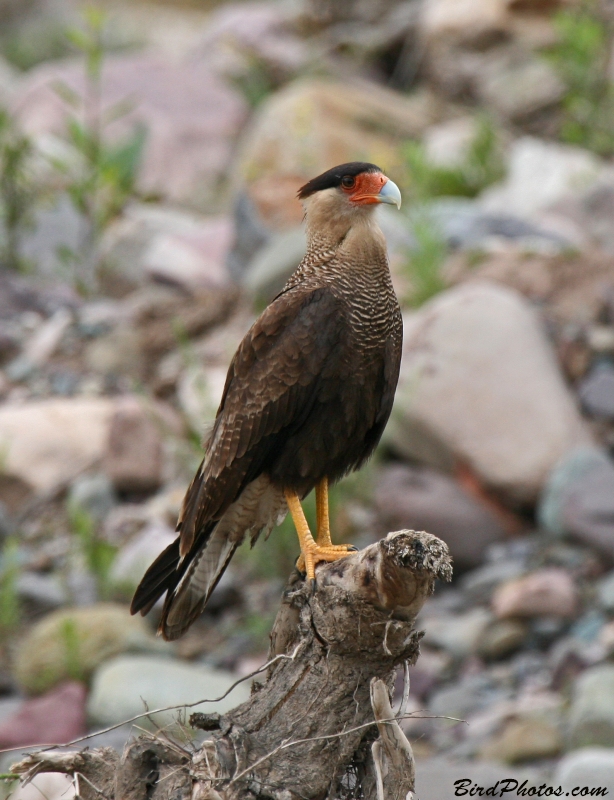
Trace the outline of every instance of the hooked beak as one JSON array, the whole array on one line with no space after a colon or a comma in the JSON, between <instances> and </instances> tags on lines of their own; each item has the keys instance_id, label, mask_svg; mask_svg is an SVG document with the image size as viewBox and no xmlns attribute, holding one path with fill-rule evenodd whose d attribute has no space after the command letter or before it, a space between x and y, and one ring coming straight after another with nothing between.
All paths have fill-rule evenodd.
<instances>
[{"instance_id":1,"label":"hooked beak","mask_svg":"<svg viewBox=\"0 0 614 800\"><path fill-rule=\"evenodd\" d=\"M376 201L382 203L396 205L398 209L400 209L402 200L401 193L397 185L392 180L388 179L380 191L378 195L375 196Z\"/></svg>"}]
</instances>

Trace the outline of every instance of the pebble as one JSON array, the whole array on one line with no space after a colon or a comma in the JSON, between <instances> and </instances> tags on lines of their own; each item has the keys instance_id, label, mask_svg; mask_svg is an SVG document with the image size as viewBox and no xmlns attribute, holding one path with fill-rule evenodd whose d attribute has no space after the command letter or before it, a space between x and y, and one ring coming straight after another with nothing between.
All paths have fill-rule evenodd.
<instances>
[{"instance_id":1,"label":"pebble","mask_svg":"<svg viewBox=\"0 0 614 800\"><path fill-rule=\"evenodd\" d=\"M591 416L608 420L614 419L614 366L609 362L605 362L596 365L580 383L578 389L578 395L585 411Z\"/></svg>"},{"instance_id":2,"label":"pebble","mask_svg":"<svg viewBox=\"0 0 614 800\"><path fill-rule=\"evenodd\" d=\"M560 785L567 795L577 787L584 787L588 789L607 788L611 791L614 787L614 749L601 747L588 747L567 753L558 764L553 779L554 785Z\"/></svg>"},{"instance_id":3,"label":"pebble","mask_svg":"<svg viewBox=\"0 0 614 800\"><path fill-rule=\"evenodd\" d=\"M110 573L110 579L116 586L127 588L133 591L141 580L147 569L159 554L176 539L176 533L168 526L163 523L154 521L149 524L132 539L120 549L113 563Z\"/></svg>"},{"instance_id":4,"label":"pebble","mask_svg":"<svg viewBox=\"0 0 614 800\"><path fill-rule=\"evenodd\" d=\"M418 761L416 773L416 797L422 800L449 800L455 782L461 780L468 781L467 791L471 790L475 785L487 788L505 779L517 780L519 786L526 780L529 787L538 786L544 782L542 777L532 769L524 768L511 768L502 764L477 760L459 760L444 756L437 756ZM515 800L512 794L510 800Z\"/></svg>"},{"instance_id":5,"label":"pebble","mask_svg":"<svg viewBox=\"0 0 614 800\"><path fill-rule=\"evenodd\" d=\"M577 610L578 602L577 590L571 577L565 570L550 568L537 571L515 580L510 581L498 587L493 596L492 607L496 616L501 619L511 617L533 617L547 615L566 618L574 616Z\"/></svg>"},{"instance_id":6,"label":"pebble","mask_svg":"<svg viewBox=\"0 0 614 800\"><path fill-rule=\"evenodd\" d=\"M577 747L593 745L601 745L607 747L614 747L614 664L603 664L588 669L576 680L569 716L569 739L572 746Z\"/></svg>"},{"instance_id":7,"label":"pebble","mask_svg":"<svg viewBox=\"0 0 614 800\"><path fill-rule=\"evenodd\" d=\"M514 214L529 221L540 211L594 183L604 171L606 165L593 154L579 147L573 147L528 136L516 139L511 148L507 176L504 182L492 187L482 194L480 201L483 208L488 211Z\"/></svg>"},{"instance_id":8,"label":"pebble","mask_svg":"<svg viewBox=\"0 0 614 800\"><path fill-rule=\"evenodd\" d=\"M484 747L481 754L486 759L505 762L512 764L546 758L554 757L560 753L563 747L562 738L557 728L545 720L533 719L513 719L508 722L501 733Z\"/></svg>"},{"instance_id":9,"label":"pebble","mask_svg":"<svg viewBox=\"0 0 614 800\"><path fill-rule=\"evenodd\" d=\"M526 640L528 632L526 625L517 620L497 620L485 629L477 643L476 648L477 654L488 660L504 658L519 649Z\"/></svg>"},{"instance_id":10,"label":"pebble","mask_svg":"<svg viewBox=\"0 0 614 800\"><path fill-rule=\"evenodd\" d=\"M68 501L70 505L75 505L87 512L95 521L103 521L117 502L117 497L113 486L108 476L103 473L96 473L81 476L74 481L70 488L68 495Z\"/></svg>"},{"instance_id":11,"label":"pebble","mask_svg":"<svg viewBox=\"0 0 614 800\"><path fill-rule=\"evenodd\" d=\"M478 673L464 678L433 693L429 701L429 709L433 714L458 718L464 718L479 710L492 705L495 701L508 699L507 694L498 689L486 673Z\"/></svg>"},{"instance_id":12,"label":"pebble","mask_svg":"<svg viewBox=\"0 0 614 800\"><path fill-rule=\"evenodd\" d=\"M104 468L115 489L120 492L152 492L161 485L163 464L162 455L162 440L160 430L160 421L155 418L150 410L136 398L128 397L119 401L111 419L104 462Z\"/></svg>"},{"instance_id":13,"label":"pebble","mask_svg":"<svg viewBox=\"0 0 614 800\"><path fill-rule=\"evenodd\" d=\"M476 603L489 602L495 589L500 584L516 578L523 574L526 569L521 561L509 559L501 560L486 564L463 575L460 582L463 591L471 602Z\"/></svg>"},{"instance_id":14,"label":"pebble","mask_svg":"<svg viewBox=\"0 0 614 800\"><path fill-rule=\"evenodd\" d=\"M600 580L597 586L597 600L601 608L605 611L610 612L614 612L614 570L613 570Z\"/></svg>"},{"instance_id":15,"label":"pebble","mask_svg":"<svg viewBox=\"0 0 614 800\"><path fill-rule=\"evenodd\" d=\"M448 652L454 657L463 658L474 652L479 641L492 619L492 615L486 609L476 608L463 614L426 618L423 622L426 631L424 640L425 644L440 647Z\"/></svg>"},{"instance_id":16,"label":"pebble","mask_svg":"<svg viewBox=\"0 0 614 800\"><path fill-rule=\"evenodd\" d=\"M607 452L597 446L573 448L555 467L548 478L541 496L538 514L541 525L547 530L559 537L570 536L604 553L611 559L614 554L614 465Z\"/></svg>"},{"instance_id":17,"label":"pebble","mask_svg":"<svg viewBox=\"0 0 614 800\"><path fill-rule=\"evenodd\" d=\"M455 573L481 565L486 547L505 539L505 529L492 511L479 502L466 491L451 477L435 470L407 465L395 464L383 468L380 472L375 491L375 501L380 518L387 530L411 529L416 530L426 530L441 538L448 544L454 563Z\"/></svg>"},{"instance_id":18,"label":"pebble","mask_svg":"<svg viewBox=\"0 0 614 800\"><path fill-rule=\"evenodd\" d=\"M16 583L16 589L20 598L30 601L46 609L52 609L68 604L68 594L57 575L40 573L31 571L24 571L19 574Z\"/></svg>"}]
</instances>

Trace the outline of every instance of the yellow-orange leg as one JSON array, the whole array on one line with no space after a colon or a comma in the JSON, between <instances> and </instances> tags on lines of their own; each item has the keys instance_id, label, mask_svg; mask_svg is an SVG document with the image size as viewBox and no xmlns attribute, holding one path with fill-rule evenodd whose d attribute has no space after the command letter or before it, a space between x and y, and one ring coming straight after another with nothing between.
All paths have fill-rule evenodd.
<instances>
[{"instance_id":1,"label":"yellow-orange leg","mask_svg":"<svg viewBox=\"0 0 614 800\"><path fill-rule=\"evenodd\" d=\"M301 555L297 563L298 570L305 571L308 580L315 580L315 565L320 561L334 561L345 556L352 547L347 545L331 545L328 514L328 485L326 479L317 487L316 493L318 540L314 541L297 494L289 489L285 491L286 500L297 531L301 550Z\"/></svg>"},{"instance_id":2,"label":"yellow-orange leg","mask_svg":"<svg viewBox=\"0 0 614 800\"><path fill-rule=\"evenodd\" d=\"M323 547L332 548L344 554L351 550L355 549L353 546L344 544L340 545L333 545L331 539L329 513L328 490L328 480L325 476L316 486L316 506L317 532L316 545Z\"/></svg>"}]
</instances>

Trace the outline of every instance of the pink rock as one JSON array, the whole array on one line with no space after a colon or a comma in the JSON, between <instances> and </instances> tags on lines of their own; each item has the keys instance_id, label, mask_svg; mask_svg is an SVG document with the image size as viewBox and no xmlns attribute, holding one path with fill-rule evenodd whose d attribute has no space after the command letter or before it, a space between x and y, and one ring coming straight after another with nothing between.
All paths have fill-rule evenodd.
<instances>
[{"instance_id":1,"label":"pink rock","mask_svg":"<svg viewBox=\"0 0 614 800\"><path fill-rule=\"evenodd\" d=\"M199 226L191 230L160 233L154 237L143 255L143 265L145 272L155 278L181 286L189 290L196 288L223 288L229 285L230 280L226 267L226 258L231 246L234 233L232 221L228 218L219 216L203 219Z\"/></svg>"},{"instance_id":2,"label":"pink rock","mask_svg":"<svg viewBox=\"0 0 614 800\"><path fill-rule=\"evenodd\" d=\"M86 689L83 684L72 681L61 684L42 696L26 700L19 709L0 726L0 747L16 747L40 744L62 744L82 735L86 732Z\"/></svg>"},{"instance_id":3,"label":"pink rock","mask_svg":"<svg viewBox=\"0 0 614 800\"><path fill-rule=\"evenodd\" d=\"M102 109L127 100L132 106L130 113L108 126L107 136L121 139L138 124L146 126L147 136L139 178L139 189L148 194L157 194L172 200L196 203L218 201L219 185L226 175L234 152L234 142L247 116L247 105L242 95L216 74L213 68L202 59L180 64L174 64L152 55L108 56L104 61L102 85ZM69 109L53 88L53 83L62 82L82 96L84 91L84 67L78 60L42 65L31 70L16 94L12 109L26 132L34 137L45 134L63 134Z\"/></svg>"},{"instance_id":4,"label":"pink rock","mask_svg":"<svg viewBox=\"0 0 614 800\"><path fill-rule=\"evenodd\" d=\"M134 397L126 397L119 400L111 422L104 464L105 471L118 491L137 492L146 492L156 490L161 485L163 463L162 442L160 423L148 409Z\"/></svg>"},{"instance_id":5,"label":"pink rock","mask_svg":"<svg viewBox=\"0 0 614 800\"><path fill-rule=\"evenodd\" d=\"M576 586L567 571L556 568L546 568L500 585L495 592L492 601L493 611L499 618L548 616L565 617L573 617L577 611L578 597Z\"/></svg>"},{"instance_id":6,"label":"pink rock","mask_svg":"<svg viewBox=\"0 0 614 800\"><path fill-rule=\"evenodd\" d=\"M239 69L241 60L248 62L255 57L262 62L277 75L287 76L296 72L304 65L307 59L306 45L293 29L292 15L282 4L275 2L242 2L226 4L214 10L209 17L207 26L197 50L199 54L215 65L217 69L231 74Z\"/></svg>"}]
</instances>

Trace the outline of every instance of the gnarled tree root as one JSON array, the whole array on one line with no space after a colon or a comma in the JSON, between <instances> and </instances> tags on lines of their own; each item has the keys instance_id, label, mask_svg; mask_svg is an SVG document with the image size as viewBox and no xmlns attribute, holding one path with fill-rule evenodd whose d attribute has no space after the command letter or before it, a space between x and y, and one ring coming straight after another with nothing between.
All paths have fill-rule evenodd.
<instances>
[{"instance_id":1,"label":"gnarled tree root","mask_svg":"<svg viewBox=\"0 0 614 800\"><path fill-rule=\"evenodd\" d=\"M121 758L110 748L59 754L40 752L31 755L11 768L26 779L41 771L57 771L76 775L82 800L301 800L363 797L372 800L402 800L413 795L414 767L410 745L392 714L390 695L397 665L416 662L421 634L413 629L415 617L433 588L435 578L450 580L451 564L447 547L441 540L424 532L400 531L348 557L318 567L315 594L296 573L288 584L271 635L271 664L264 683L255 685L251 699L225 715L192 714L191 725L211 731L211 737L194 753L155 736L142 736L127 745Z\"/></svg>"}]
</instances>

